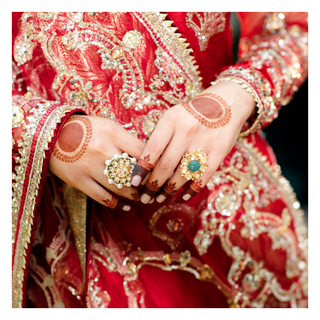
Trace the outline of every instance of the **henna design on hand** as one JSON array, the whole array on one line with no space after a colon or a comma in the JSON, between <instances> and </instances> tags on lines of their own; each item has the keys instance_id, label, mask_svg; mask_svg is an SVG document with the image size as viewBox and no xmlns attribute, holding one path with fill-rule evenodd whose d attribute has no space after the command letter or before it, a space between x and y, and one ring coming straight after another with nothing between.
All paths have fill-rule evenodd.
<instances>
[{"instance_id":1,"label":"henna design on hand","mask_svg":"<svg viewBox=\"0 0 320 320\"><path fill-rule=\"evenodd\" d=\"M63 128L62 129L53 151L53 155L59 160L64 162L71 163L75 162L81 158L86 151L89 143L92 137L92 127L91 122L88 118L81 116L73 116L67 120Z\"/></svg>"},{"instance_id":2,"label":"henna design on hand","mask_svg":"<svg viewBox=\"0 0 320 320\"><path fill-rule=\"evenodd\" d=\"M204 93L187 102L183 103L182 105L184 109L194 116L199 122L207 127L212 129L216 129L224 126L230 122L231 116L231 109L229 105L219 96L215 94L209 93Z\"/></svg>"},{"instance_id":3,"label":"henna design on hand","mask_svg":"<svg viewBox=\"0 0 320 320\"><path fill-rule=\"evenodd\" d=\"M147 188L152 191L157 191L161 188L158 185L158 180L157 180L150 182L151 181L147 181L146 185L146 189Z\"/></svg>"},{"instance_id":4,"label":"henna design on hand","mask_svg":"<svg viewBox=\"0 0 320 320\"><path fill-rule=\"evenodd\" d=\"M124 210L125 205L128 209L124 211L126 211L130 210L130 207L126 202L113 196L112 196L111 200L109 199L102 200L102 201L106 207L108 207L113 210Z\"/></svg>"},{"instance_id":5,"label":"henna design on hand","mask_svg":"<svg viewBox=\"0 0 320 320\"><path fill-rule=\"evenodd\" d=\"M136 165L135 166L133 171L131 175L133 177L137 175L141 177L141 181L139 182L142 182L154 165L150 163L149 164L150 158L150 154L149 154L142 159L139 159Z\"/></svg>"},{"instance_id":6,"label":"henna design on hand","mask_svg":"<svg viewBox=\"0 0 320 320\"><path fill-rule=\"evenodd\" d=\"M110 209L114 209L116 206L118 202L118 199L116 197L112 196L111 200L109 199L102 200L102 201L105 205L106 206L110 208Z\"/></svg>"},{"instance_id":7,"label":"henna design on hand","mask_svg":"<svg viewBox=\"0 0 320 320\"><path fill-rule=\"evenodd\" d=\"M129 194L132 196L132 200L136 202L138 202L140 200L140 196L138 192L134 192L136 193Z\"/></svg>"},{"instance_id":8,"label":"henna design on hand","mask_svg":"<svg viewBox=\"0 0 320 320\"><path fill-rule=\"evenodd\" d=\"M151 198L152 199L158 191L161 188L158 185L158 180L154 180L156 181L147 181L147 182L144 188L143 187L142 195L146 194L150 196Z\"/></svg>"},{"instance_id":9,"label":"henna design on hand","mask_svg":"<svg viewBox=\"0 0 320 320\"><path fill-rule=\"evenodd\" d=\"M176 193L177 190L175 190L176 184L176 182L173 183L171 182L167 183L166 183L164 187L164 191L169 195L174 195L172 194Z\"/></svg>"},{"instance_id":10,"label":"henna design on hand","mask_svg":"<svg viewBox=\"0 0 320 320\"><path fill-rule=\"evenodd\" d=\"M171 182L167 183L166 183L162 189L160 191L157 197L157 201L161 203L162 202L168 199L178 191L175 189L176 185L176 182L173 183Z\"/></svg>"},{"instance_id":11,"label":"henna design on hand","mask_svg":"<svg viewBox=\"0 0 320 320\"><path fill-rule=\"evenodd\" d=\"M150 171L150 170L153 166L150 162L149 164L150 158L150 154L149 154L142 159L139 159L137 163L137 165L138 165L147 170Z\"/></svg>"},{"instance_id":12,"label":"henna design on hand","mask_svg":"<svg viewBox=\"0 0 320 320\"><path fill-rule=\"evenodd\" d=\"M189 185L185 191L183 196L181 197L186 201L190 199L196 195L203 189L202 184L202 180L198 180L194 181Z\"/></svg>"}]
</instances>

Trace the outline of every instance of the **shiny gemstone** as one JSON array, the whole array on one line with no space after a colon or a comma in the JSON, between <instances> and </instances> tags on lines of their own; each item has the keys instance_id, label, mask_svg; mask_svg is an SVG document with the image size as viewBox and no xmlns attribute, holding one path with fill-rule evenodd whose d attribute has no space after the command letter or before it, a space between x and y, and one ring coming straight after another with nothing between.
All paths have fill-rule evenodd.
<instances>
[{"instance_id":1,"label":"shiny gemstone","mask_svg":"<svg viewBox=\"0 0 320 320\"><path fill-rule=\"evenodd\" d=\"M195 179L199 179L200 178L200 174L199 173L195 173L194 176Z\"/></svg>"},{"instance_id":2,"label":"shiny gemstone","mask_svg":"<svg viewBox=\"0 0 320 320\"><path fill-rule=\"evenodd\" d=\"M207 166L202 165L200 169L201 172L205 172L207 168ZM220 180L219 179L219 181L220 181ZM215 180L215 182L216 182L216 181Z\"/></svg>"},{"instance_id":3,"label":"shiny gemstone","mask_svg":"<svg viewBox=\"0 0 320 320\"><path fill-rule=\"evenodd\" d=\"M208 157L204 157L200 159L200 162L203 164L208 163L206 162L210 159Z\"/></svg>"},{"instance_id":4,"label":"shiny gemstone","mask_svg":"<svg viewBox=\"0 0 320 320\"><path fill-rule=\"evenodd\" d=\"M187 173L187 168L185 167L183 167L180 172L184 174Z\"/></svg>"},{"instance_id":5,"label":"shiny gemstone","mask_svg":"<svg viewBox=\"0 0 320 320\"><path fill-rule=\"evenodd\" d=\"M181 162L182 165L188 165L188 160L187 159L183 159Z\"/></svg>"},{"instance_id":6,"label":"shiny gemstone","mask_svg":"<svg viewBox=\"0 0 320 320\"><path fill-rule=\"evenodd\" d=\"M199 161L195 160L192 161L191 160L188 166L188 169L192 172L197 172L200 168L201 165L200 165Z\"/></svg>"},{"instance_id":7,"label":"shiny gemstone","mask_svg":"<svg viewBox=\"0 0 320 320\"><path fill-rule=\"evenodd\" d=\"M135 31L128 31L123 38L123 41L122 41L125 47L132 49L134 49L140 44L142 37L140 33L141 32Z\"/></svg>"}]
</instances>

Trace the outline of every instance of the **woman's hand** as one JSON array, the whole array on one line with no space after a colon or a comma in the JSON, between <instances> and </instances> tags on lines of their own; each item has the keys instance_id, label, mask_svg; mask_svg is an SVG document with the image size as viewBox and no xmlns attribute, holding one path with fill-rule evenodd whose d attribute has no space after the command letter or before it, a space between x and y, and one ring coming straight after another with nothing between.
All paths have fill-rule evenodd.
<instances>
[{"instance_id":1,"label":"woman's hand","mask_svg":"<svg viewBox=\"0 0 320 320\"><path fill-rule=\"evenodd\" d=\"M145 144L137 138L133 136L118 124L108 119L90 116L72 115L67 121L61 131L50 160L49 169L57 176L64 181L80 190L96 201L112 209L119 208L125 211L130 210L130 206L122 200L115 197L106 190L107 189L125 198L137 201L139 200L139 192L137 188L133 187L124 187L120 190L113 184L108 184L108 179L103 173L105 166L105 161L112 158L116 154L121 155L124 151L130 156L138 159L144 148Z\"/></svg>"},{"instance_id":2,"label":"woman's hand","mask_svg":"<svg viewBox=\"0 0 320 320\"><path fill-rule=\"evenodd\" d=\"M154 167L142 191L141 202L146 203L153 202L155 197L157 202L163 202L176 192L185 184L186 180L178 171L181 159L188 151L201 148L208 157L208 167L201 177L195 180L187 187L182 196L186 201L196 195L207 183L234 145L244 123L252 113L255 107L254 98L239 85L231 82L222 81L204 91L198 96L188 102L174 106L161 117L144 150L132 174L132 185L138 186L144 180L150 169Z\"/></svg>"}]
</instances>

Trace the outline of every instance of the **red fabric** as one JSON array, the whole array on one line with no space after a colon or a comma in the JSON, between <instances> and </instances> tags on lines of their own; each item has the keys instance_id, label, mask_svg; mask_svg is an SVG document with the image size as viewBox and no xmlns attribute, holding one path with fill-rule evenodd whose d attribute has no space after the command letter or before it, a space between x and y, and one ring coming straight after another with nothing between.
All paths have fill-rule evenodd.
<instances>
[{"instance_id":1,"label":"red fabric","mask_svg":"<svg viewBox=\"0 0 320 320\"><path fill-rule=\"evenodd\" d=\"M57 125L43 164L41 181L37 201L32 239L33 247L28 250L24 284L24 306L47 307L57 301L67 307L87 307L94 303L87 297L92 294L90 290L97 290L97 295L104 306L122 308L135 303L139 306L152 307L178 307L182 308L201 307L228 307L239 292L243 291L242 284L244 274L251 271L247 267L235 285L229 282L228 275L234 260L226 251L219 237L215 236L206 253L200 255L194 241L198 231L202 228L201 215L206 208L208 199L218 194L219 188L211 190L205 188L186 205L181 198L182 189L166 203L167 213L159 218L153 231L150 226L154 213L165 205L156 203L147 206L132 201L130 212L115 212L89 199L87 213L87 252L86 279L82 279L82 272L73 233L68 223L67 210L63 200L62 182L51 175L47 176L48 166L53 147L66 120L72 113L84 111L80 107L64 116ZM142 110L124 109L118 93L123 87L123 77L113 69L101 69L101 58L95 46L86 46L81 50L67 50L63 43L63 37L69 32L64 27L69 18L67 13L60 15L55 28L56 36L51 49L62 59L69 70L75 69L85 82L91 81L93 91L108 102L100 108L108 107L120 124L132 121L136 123L156 106L144 106ZM226 14L226 26L223 32L216 33L209 39L207 50L201 51L194 31L186 26L186 14L182 12L169 12L168 16L184 38L189 42L198 65L204 88L208 87L220 69L232 65L232 34L229 25L230 14ZM241 206L229 221L225 221L226 226L236 225L230 233L231 245L241 249L275 275L284 290L288 290L298 279L286 277L285 268L287 253L281 249L272 249L272 241L263 233L253 240L242 236L240 231L244 224L242 220L244 210ZM93 22L110 30L120 39L130 30L138 30L143 37L141 45L132 51L141 69L147 93L152 78L159 73L155 63L157 47L150 33L131 12L120 16L104 13L97 15L85 15L83 20ZM165 271L158 267L144 265L139 271L139 277L133 281L124 259L141 249L152 256L177 253L189 251L199 265L195 270L200 274L208 265L213 274L211 281L197 279L192 273L180 270ZM52 85L57 73L44 54L38 43L33 50L33 58L19 67L27 85L40 96L47 100L56 100ZM240 13L243 37L259 32L263 14ZM257 133L247 139L272 164L277 163L274 154L263 138ZM280 218L283 210L287 205L283 199L277 199L258 209L262 213L270 213ZM61 103L74 104L69 93L77 88L70 82L65 83L63 78L58 85L65 84L59 92ZM20 13L13 13L13 42L17 44L24 31L19 24ZM46 287L52 298L47 298L45 290L38 289L46 282L36 283L41 277L34 270L53 278L55 286ZM48 258L47 248L56 247L65 253L60 257ZM110 256L117 266L117 270L110 269L111 262L103 257L101 253L106 247L110 252ZM53 109L49 109L41 121L33 140L32 151L46 117ZM221 166L230 167L231 158L238 150L234 147ZM179 221L180 231L168 233L168 224ZM38 269L30 268L29 279L27 283L28 264L35 256ZM280 302L270 294L268 305L278 307ZM162 239L169 235L176 245L174 249ZM16 141L21 138L21 129L17 128L12 131ZM27 116L32 113L32 100L24 108ZM85 113L90 114L96 106L90 101ZM250 299L257 297L259 290L250 294ZM25 181L27 187L31 155ZM170 90L170 85L164 84L163 91ZM39 23L39 18L35 13L34 24ZM13 150L14 157L18 155L16 145ZM297 247L297 241L294 237L293 243ZM290 228L294 233L294 227L291 223ZM259 289L265 284L262 280ZM225 186L232 185L229 181Z\"/></svg>"},{"instance_id":2,"label":"red fabric","mask_svg":"<svg viewBox=\"0 0 320 320\"><path fill-rule=\"evenodd\" d=\"M241 30L241 37L251 37L256 34L259 34L262 30L263 22L266 16L267 12L239 12L238 14ZM308 31L308 22L307 18L308 14L307 12L281 12L285 15L285 19L287 26L298 25L305 30Z\"/></svg>"}]
</instances>

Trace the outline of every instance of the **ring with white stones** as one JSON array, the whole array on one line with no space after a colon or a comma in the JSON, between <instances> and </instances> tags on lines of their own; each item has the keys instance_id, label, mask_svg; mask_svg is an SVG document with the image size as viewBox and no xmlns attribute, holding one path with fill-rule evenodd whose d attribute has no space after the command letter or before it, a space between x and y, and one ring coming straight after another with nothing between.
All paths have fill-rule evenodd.
<instances>
[{"instance_id":1,"label":"ring with white stones","mask_svg":"<svg viewBox=\"0 0 320 320\"><path fill-rule=\"evenodd\" d=\"M131 175L137 161L135 158L129 157L127 153L124 153L120 156L115 154L111 160L106 160L105 164L105 168L103 172L108 178L108 184L114 184L119 189L124 186L131 187Z\"/></svg>"},{"instance_id":2,"label":"ring with white stones","mask_svg":"<svg viewBox=\"0 0 320 320\"><path fill-rule=\"evenodd\" d=\"M184 155L181 161L179 166L178 171L181 175L183 177L187 180L195 180L200 178L206 170L208 167L208 161L209 159L201 148L200 148L188 152L188 153Z\"/></svg>"}]
</instances>

